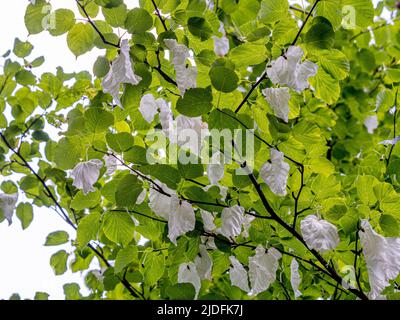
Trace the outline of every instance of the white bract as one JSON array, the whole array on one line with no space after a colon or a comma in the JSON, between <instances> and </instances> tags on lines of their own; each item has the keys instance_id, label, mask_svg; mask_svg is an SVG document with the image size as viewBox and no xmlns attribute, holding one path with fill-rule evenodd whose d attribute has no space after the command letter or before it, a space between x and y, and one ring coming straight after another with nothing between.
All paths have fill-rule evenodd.
<instances>
[{"instance_id":1,"label":"white bract","mask_svg":"<svg viewBox=\"0 0 400 320\"><path fill-rule=\"evenodd\" d=\"M188 117L183 115L179 115L176 119L176 141L178 145L182 148L188 149L195 155L200 155L204 142L205 137L209 135L208 124L202 121L202 117Z\"/></svg>"},{"instance_id":2,"label":"white bract","mask_svg":"<svg viewBox=\"0 0 400 320\"><path fill-rule=\"evenodd\" d=\"M305 241L307 245L310 249L314 249L322 253L336 248L340 241L337 229L334 225L325 220L319 218L315 215L310 215L301 220L300 226L301 232Z\"/></svg>"},{"instance_id":3,"label":"white bract","mask_svg":"<svg viewBox=\"0 0 400 320\"><path fill-rule=\"evenodd\" d=\"M293 258L291 262L291 273L290 280L292 288L294 292L295 298L296 298L300 297L302 293L299 291L299 287L301 282L301 279L299 271L298 272L299 265L296 259Z\"/></svg>"},{"instance_id":4,"label":"white bract","mask_svg":"<svg viewBox=\"0 0 400 320\"><path fill-rule=\"evenodd\" d=\"M273 109L275 115L279 118L283 120L287 123L289 114L289 101L291 97L290 93L288 88L267 88L262 91L267 101Z\"/></svg>"},{"instance_id":5,"label":"white bract","mask_svg":"<svg viewBox=\"0 0 400 320\"><path fill-rule=\"evenodd\" d=\"M110 94L113 98L115 103L122 108L122 104L119 98L120 86L122 84L128 84L137 85L142 79L141 77L135 74L130 58L129 54L130 48L128 40L124 39L121 43L120 53L116 59L113 62L109 72L103 80L102 84L104 92Z\"/></svg>"},{"instance_id":6,"label":"white bract","mask_svg":"<svg viewBox=\"0 0 400 320\"><path fill-rule=\"evenodd\" d=\"M7 194L4 193L0 194L0 210L8 222L9 225L13 224L12 223L12 217L16 208L16 204L18 199L18 193L11 194Z\"/></svg>"},{"instance_id":7,"label":"white bract","mask_svg":"<svg viewBox=\"0 0 400 320\"><path fill-rule=\"evenodd\" d=\"M192 66L186 67L186 61L190 56L189 49L184 45L176 43L178 42L174 39L165 39L164 41L169 50L171 50L173 57L172 63L173 63L176 75L176 79L178 88L183 96L187 89L196 87L197 69Z\"/></svg>"},{"instance_id":8,"label":"white bract","mask_svg":"<svg viewBox=\"0 0 400 320\"><path fill-rule=\"evenodd\" d=\"M216 227L215 222L214 224L215 215L214 213L208 212L202 209L200 209L200 213L203 221L203 225L204 231L208 232L212 232L215 231Z\"/></svg>"},{"instance_id":9,"label":"white bract","mask_svg":"<svg viewBox=\"0 0 400 320\"><path fill-rule=\"evenodd\" d=\"M74 179L73 184L76 188L81 189L84 195L86 195L91 192L95 191L93 184L97 182L100 174L100 170L103 166L103 162L98 159L92 159L85 162L78 163L72 171L71 175L72 175Z\"/></svg>"},{"instance_id":10,"label":"white bract","mask_svg":"<svg viewBox=\"0 0 400 320\"><path fill-rule=\"evenodd\" d=\"M221 21L220 24L219 32L222 33L222 37L212 36L212 37L214 41L214 50L215 54L221 57L225 56L229 51L230 47L229 40L226 36L226 33L224 27L224 25Z\"/></svg>"},{"instance_id":11,"label":"white bract","mask_svg":"<svg viewBox=\"0 0 400 320\"><path fill-rule=\"evenodd\" d=\"M107 155L104 155L103 159L105 163L106 169L106 174L110 175L114 173L116 171L117 167L117 160L114 156L106 154Z\"/></svg>"},{"instance_id":12,"label":"white bract","mask_svg":"<svg viewBox=\"0 0 400 320\"><path fill-rule=\"evenodd\" d=\"M369 294L371 299L383 299L384 297L381 293L384 288L390 285L389 281L394 279L400 274L400 238L388 237L384 237L375 232L367 220L361 220L361 229L359 232L360 241L366 263L371 290Z\"/></svg>"},{"instance_id":13,"label":"white bract","mask_svg":"<svg viewBox=\"0 0 400 320\"><path fill-rule=\"evenodd\" d=\"M279 196L284 196L288 193L286 191L286 187L290 166L284 160L284 153L272 148L270 150L270 162L265 162L260 171L260 175L264 182L266 183L273 193Z\"/></svg>"},{"instance_id":14,"label":"white bract","mask_svg":"<svg viewBox=\"0 0 400 320\"><path fill-rule=\"evenodd\" d=\"M155 115L159 112L159 109L166 106L166 102L162 99L161 98L155 99L153 95L151 94L145 94L141 99L139 109L144 119L149 123L151 123L154 119Z\"/></svg>"},{"instance_id":15,"label":"white bract","mask_svg":"<svg viewBox=\"0 0 400 320\"><path fill-rule=\"evenodd\" d=\"M276 279L276 272L279 266L279 260L281 257L281 253L274 248L270 248L268 252L259 244L256 249L256 254L249 258L249 276L252 289L251 292L252 295L256 295L268 289L268 288Z\"/></svg>"},{"instance_id":16,"label":"white bract","mask_svg":"<svg viewBox=\"0 0 400 320\"><path fill-rule=\"evenodd\" d=\"M145 199L147 195L147 191L145 188L139 195L136 201L136 205L137 203L138 205L142 203L143 203L143 202Z\"/></svg>"},{"instance_id":17,"label":"white bract","mask_svg":"<svg viewBox=\"0 0 400 320\"><path fill-rule=\"evenodd\" d=\"M378 120L377 115L373 115L366 117L364 121L364 126L366 127L369 134L373 134L375 129L379 128L378 127Z\"/></svg>"},{"instance_id":18,"label":"white bract","mask_svg":"<svg viewBox=\"0 0 400 320\"><path fill-rule=\"evenodd\" d=\"M228 238L233 238L241 234L242 226L244 219L244 208L240 206L236 205L235 206L226 208L223 209L221 215L222 226L221 227L221 234Z\"/></svg>"},{"instance_id":19,"label":"white bract","mask_svg":"<svg viewBox=\"0 0 400 320\"><path fill-rule=\"evenodd\" d=\"M195 299L197 299L201 286L201 280L199 274L198 276L196 265L192 262L188 263L183 263L179 266L178 275L178 283L189 283L193 285L195 289L196 294L195 295Z\"/></svg>"},{"instance_id":20,"label":"white bract","mask_svg":"<svg viewBox=\"0 0 400 320\"><path fill-rule=\"evenodd\" d=\"M212 280L212 276L211 273L213 264L211 259L207 251L207 249L205 245L200 245L199 249L200 248L198 256L195 259L195 263L197 272L201 280L207 279L208 280Z\"/></svg>"},{"instance_id":21,"label":"white bract","mask_svg":"<svg viewBox=\"0 0 400 320\"><path fill-rule=\"evenodd\" d=\"M168 220L170 213L174 211L179 203L179 200L174 190L168 188L165 184L161 183L157 180L156 181L157 185L166 193L170 195L170 196L164 194L158 191L154 188L150 188L149 193L149 206L152 211L157 215L167 220Z\"/></svg>"},{"instance_id":22,"label":"white bract","mask_svg":"<svg viewBox=\"0 0 400 320\"><path fill-rule=\"evenodd\" d=\"M180 202L178 198L178 204L174 206L176 209L169 213L168 222L168 237L170 238L171 242L177 245L176 239L180 236L185 234L190 231L194 230L195 224L195 213L190 203L184 201Z\"/></svg>"},{"instance_id":23,"label":"white bract","mask_svg":"<svg viewBox=\"0 0 400 320\"><path fill-rule=\"evenodd\" d=\"M381 144L382 144L386 146L387 145L395 145L399 140L400 142L400 136L398 136L393 139L384 140L378 143Z\"/></svg>"},{"instance_id":24,"label":"white bract","mask_svg":"<svg viewBox=\"0 0 400 320\"><path fill-rule=\"evenodd\" d=\"M267 75L274 84L278 84L282 86L287 86L298 92L302 91L309 87L308 78L316 75L319 67L314 63L309 61L301 62L304 52L299 46L290 46L287 51L285 57L281 56L272 62L270 67L267 67Z\"/></svg>"},{"instance_id":25,"label":"white bract","mask_svg":"<svg viewBox=\"0 0 400 320\"><path fill-rule=\"evenodd\" d=\"M207 175L209 180L212 185L217 185L220 180L224 177L224 171L225 167L223 163L223 161L221 161L221 153L217 150L212 156L210 160L210 162L207 166Z\"/></svg>"},{"instance_id":26,"label":"white bract","mask_svg":"<svg viewBox=\"0 0 400 320\"><path fill-rule=\"evenodd\" d=\"M254 216L247 214L244 216L243 223L243 229L242 236L245 238L249 237L249 230L251 226L251 222L255 219L255 216Z\"/></svg>"},{"instance_id":27,"label":"white bract","mask_svg":"<svg viewBox=\"0 0 400 320\"><path fill-rule=\"evenodd\" d=\"M246 270L240 262L234 256L230 256L229 258L231 263L231 268L229 269L229 273L231 284L232 286L236 286L243 290L244 291L249 292L250 290L248 280L248 275Z\"/></svg>"}]
</instances>

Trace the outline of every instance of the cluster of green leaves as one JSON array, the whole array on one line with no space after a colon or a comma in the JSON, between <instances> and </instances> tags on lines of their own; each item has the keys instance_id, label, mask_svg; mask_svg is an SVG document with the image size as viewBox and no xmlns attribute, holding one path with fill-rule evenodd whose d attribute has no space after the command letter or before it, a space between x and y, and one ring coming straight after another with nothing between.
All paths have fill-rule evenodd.
<instances>
[{"instance_id":1,"label":"cluster of green leaves","mask_svg":"<svg viewBox=\"0 0 400 320\"><path fill-rule=\"evenodd\" d=\"M396 177L400 166L400 146L387 147L377 143L395 135L397 115L388 113L395 103L400 80L400 23L387 24L383 19L373 22L374 16L379 17L384 9L394 10L394 1L382 1L375 9L370 0L320 0L308 18L311 8L289 7L287 0L216 0L212 9L202 0L142 0L139 8L129 9L123 0L77 0L80 19L69 9L54 10L55 26L47 31L53 36L66 34L69 48L77 57L96 48L105 50L93 63L93 72L67 74L59 67L56 73L35 74L34 69L44 63L44 57L30 58L33 46L16 38L14 49L3 56L5 63L0 79L0 129L4 138L0 143L0 160L1 190L6 193L23 192L29 201L18 204L17 215L25 229L33 219L33 207L63 208L77 229L74 252L57 251L50 261L56 275L62 274L69 268L74 272L88 270L84 281L92 294L83 298L76 283L64 286L66 299L131 299L131 295L120 279L127 281L143 297L151 299L190 299L194 297L193 286L176 282L180 263L193 261L199 252L203 227L198 208L217 213L217 226L223 206L238 204L262 216L269 216L250 177L235 175L236 164L226 165L224 179L219 183L228 188L228 200L221 206L218 186L205 191L200 186L209 184L204 165L148 164L146 150L150 144L145 135L155 126L145 121L138 109L142 94L149 93L171 102L174 113L192 117L201 116L210 129L255 129L255 177L268 156L270 147L275 146L286 155L291 166L287 197L277 197L258 179L267 200L278 216L289 225L315 211L338 227L341 241L337 250L323 255L343 277L358 255L357 273L362 291L370 291L365 261L356 253L358 224L361 218L371 219L374 227L385 236L400 236L400 183ZM274 246L320 265L302 243L275 220L257 218L252 222L248 239L237 238L237 244L247 241L248 246L232 245L222 237L215 237L217 249L209 252L213 262L213 281L203 280L200 298L217 299L248 299L247 294L229 283L229 255L235 255L244 265L254 253L252 245ZM303 48L308 59L318 64L318 74L310 80L312 90L292 94L288 124L277 119L260 91L264 88L273 86L268 77L251 90L270 61L279 57L298 35L297 44ZM149 189L149 181L137 179L137 174L150 176L177 190L180 196L196 202L196 229L178 239L176 247L167 239L167 225L149 209L148 200L139 205L135 203L143 188ZM142 80L137 86L125 85L121 100L124 108L115 107L110 96L103 93L101 83L118 51L119 35L126 32L130 40L132 64ZM94 192L85 195L73 186L68 172L85 159L102 159L105 151L114 153L125 166L110 177L102 170ZM174 82L174 68L167 56L163 39L174 38L192 50L198 73L196 89L188 90L182 98ZM302 281L301 288L303 299L329 298L354 299L355 295L345 290L336 290L329 277L307 264L301 264ZM284 255L275 283L255 299L286 299L293 295L290 284L290 256ZM27 7L25 21L29 34L45 32L43 25L45 0L39 0ZM224 23L231 50L224 58L215 55L212 35L220 36L220 20ZM100 244L102 255L110 264L101 259L102 275L88 268L97 254L87 245L94 242ZM346 5L356 9L354 30L342 28L342 9ZM71 241L64 232L55 232L47 236L46 245L55 246ZM371 135L363 124L366 117L376 111L380 127ZM56 130L60 138L56 140L48 135L49 130ZM394 286L386 292L393 298L397 298ZM300 34L298 24L307 21ZM74 260L68 267L67 260L71 254ZM157 15L154 5L163 13L163 17ZM144 244L139 244L141 237L149 240ZM37 299L46 298L46 294L39 293ZM239 113L234 111L244 101ZM14 175L18 174L22 177L15 182Z\"/></svg>"}]
</instances>

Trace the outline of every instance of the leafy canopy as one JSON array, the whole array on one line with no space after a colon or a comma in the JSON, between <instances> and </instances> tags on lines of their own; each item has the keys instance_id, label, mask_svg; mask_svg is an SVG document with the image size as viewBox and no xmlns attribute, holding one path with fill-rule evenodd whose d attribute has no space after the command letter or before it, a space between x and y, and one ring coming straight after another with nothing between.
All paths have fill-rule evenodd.
<instances>
[{"instance_id":1,"label":"leafy canopy","mask_svg":"<svg viewBox=\"0 0 400 320\"><path fill-rule=\"evenodd\" d=\"M33 45L16 38L13 50L4 54L0 79L0 187L3 193L25 195L16 205L16 215L25 230L41 207L51 208L76 231L76 238L71 240L66 232L56 230L47 236L45 246L55 246L72 241L74 252L56 251L49 262L57 276L70 269L74 272L85 271L85 282L90 291L89 299L194 299L248 299L248 293L230 282L231 257L242 264L245 275L256 257L255 248L260 245L272 255L274 247L283 257L276 262L276 280L251 299L294 299L296 292L291 281L291 262L295 256L301 278L299 290L303 299L365 299L371 285L358 235L361 219L367 219L379 234L389 237L400 237L400 197L399 190L400 150L398 144L378 144L383 140L396 138L398 95L400 76L400 26L394 1L381 1L375 9L370 0L318 0L303 8L298 5L289 6L288 0L232 0L216 1L170 0L140 1L140 8L129 8L123 0L76 0L80 15L66 9L53 10L49 19L42 9L49 4L44 0L36 0L26 8L25 22L29 35L47 32L52 36L65 35L69 50L78 57L98 47L104 53L93 61L93 69L67 75L60 66L55 73L36 74L35 69L45 63L45 57L31 57ZM152 144L147 134L160 126L163 114L159 104L149 122L139 109L144 94L151 94L169 104L173 116L199 117L207 129L251 130L254 140L254 170L244 175L236 174L241 163L222 164L222 178L212 186L207 164L163 163L155 154L156 164L150 162L146 154ZM290 45L301 46L305 58L319 67L317 73L309 79L310 87L302 92L290 91L288 122L283 121L263 95L262 89L276 87L264 72L272 61L285 54ZM300 227L303 218L315 213L337 228L339 242L335 249L321 253L305 244ZM192 212L182 206L163 218L150 202L154 191L159 198L159 190L175 193L180 202L189 203L194 212L194 227L177 237L176 246L169 238L174 214L179 215L180 228ZM137 84L126 81L116 88L121 106L105 90L104 82L122 51L120 34L129 41L128 65L140 80ZM287 183L281 195L274 194L261 176L261 168L269 158L271 148L281 151L288 166ZM239 205L254 218L249 223L247 233L229 238L218 232L226 218L224 209ZM83 192L76 184L71 171L79 164L94 159L114 163L115 169L108 172L109 166L97 169L92 193ZM190 271L190 264L208 255L212 264L211 273L201 278L200 289L191 281L181 281L183 264ZM191 56L178 71L173 51L164 39L174 39L189 50ZM65 284L66 299L82 299L78 284ZM382 293L391 299L399 299L394 278ZM223 37L227 39L229 50L214 50L215 42ZM210 231L203 214L213 215L216 229ZM381 16L384 8L392 12L393 23L389 24ZM91 270L92 260L99 260L102 270ZM365 128L372 118L379 124L375 128ZM195 67L195 83L181 90L193 76ZM47 293L37 292L36 299L47 299ZM230 141L219 146L222 153L231 145ZM5 220L5 212L0 211L0 219ZM46 31L44 19L51 24ZM66 265L71 255L73 263Z\"/></svg>"}]
</instances>

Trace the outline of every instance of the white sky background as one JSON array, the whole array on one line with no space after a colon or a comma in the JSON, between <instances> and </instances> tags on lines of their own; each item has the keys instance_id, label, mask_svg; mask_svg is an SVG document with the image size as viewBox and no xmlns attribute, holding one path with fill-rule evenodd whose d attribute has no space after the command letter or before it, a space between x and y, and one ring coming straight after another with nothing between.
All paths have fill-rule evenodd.
<instances>
[{"instance_id":1,"label":"white sky background","mask_svg":"<svg viewBox=\"0 0 400 320\"><path fill-rule=\"evenodd\" d=\"M72 247L68 244L63 246L49 247L43 246L48 233L58 230L64 230L70 232L71 238L75 238L74 232L51 210L44 208L34 208L34 220L27 230L23 231L18 219L14 216L14 223L9 227L6 222L0 223L0 299L7 299L14 293L20 294L21 298L33 298L36 291L42 291L50 294L50 299L64 299L63 284L77 281L81 286L81 293L85 295L88 291L85 288L81 274L68 271L63 276L55 276L50 266L49 261L52 254L59 250L64 249L68 252L73 252ZM55 72L57 66L62 66L65 72L70 72L86 70L90 71L96 58L103 50L95 49L91 52L76 59L67 47L65 35L58 37L52 37L46 32L28 37L24 22L24 13L29 0L13 0L8 2L0 9L0 56L13 47L14 39L18 36L22 41L29 40L34 46L34 50L31 56L35 58L42 55L45 57L45 63L39 68L35 69L36 75L45 72ZM62 8L68 8L74 10L78 18L79 16L74 0L58 0L51 1L53 9ZM124 0L128 7L137 6L137 0ZM290 2L300 4L305 1L299 0ZM21 193L19 200L25 201ZM0 184L4 178L0 176Z\"/></svg>"}]
</instances>

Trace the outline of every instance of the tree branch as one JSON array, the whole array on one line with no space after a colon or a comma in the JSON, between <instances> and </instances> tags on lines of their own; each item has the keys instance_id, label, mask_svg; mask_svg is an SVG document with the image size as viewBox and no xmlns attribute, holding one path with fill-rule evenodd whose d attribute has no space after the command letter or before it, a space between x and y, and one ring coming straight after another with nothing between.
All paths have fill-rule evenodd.
<instances>
[{"instance_id":1,"label":"tree branch","mask_svg":"<svg viewBox=\"0 0 400 320\"><path fill-rule=\"evenodd\" d=\"M77 230L76 226L71 220L68 215L60 204L51 190L47 185L46 181L36 172L28 162L18 151L13 148L4 135L0 131L0 136L2 140L6 145L23 163L25 167L29 169L31 173L35 176L40 183L41 183L45 190L45 194L50 198L56 207L60 211L62 219L66 222L75 230ZM134 297L139 297L144 298L136 290L131 284L124 279L119 278L121 282L130 293ZM98 251L90 242L87 246L105 263L107 267L110 267L111 265L101 252Z\"/></svg>"},{"instance_id":2,"label":"tree branch","mask_svg":"<svg viewBox=\"0 0 400 320\"><path fill-rule=\"evenodd\" d=\"M155 9L156 13L156 14L161 22L165 31L168 31L168 29L166 25L165 21L161 15L161 14L154 0L151 0L152 3Z\"/></svg>"},{"instance_id":3,"label":"tree branch","mask_svg":"<svg viewBox=\"0 0 400 320\"><path fill-rule=\"evenodd\" d=\"M90 17L84 5L80 3L80 0L75 0L77 4L80 8L86 17L88 21L92 26L103 42L104 44L112 46L116 48L120 48L120 43L116 44L108 41Z\"/></svg>"}]
</instances>

